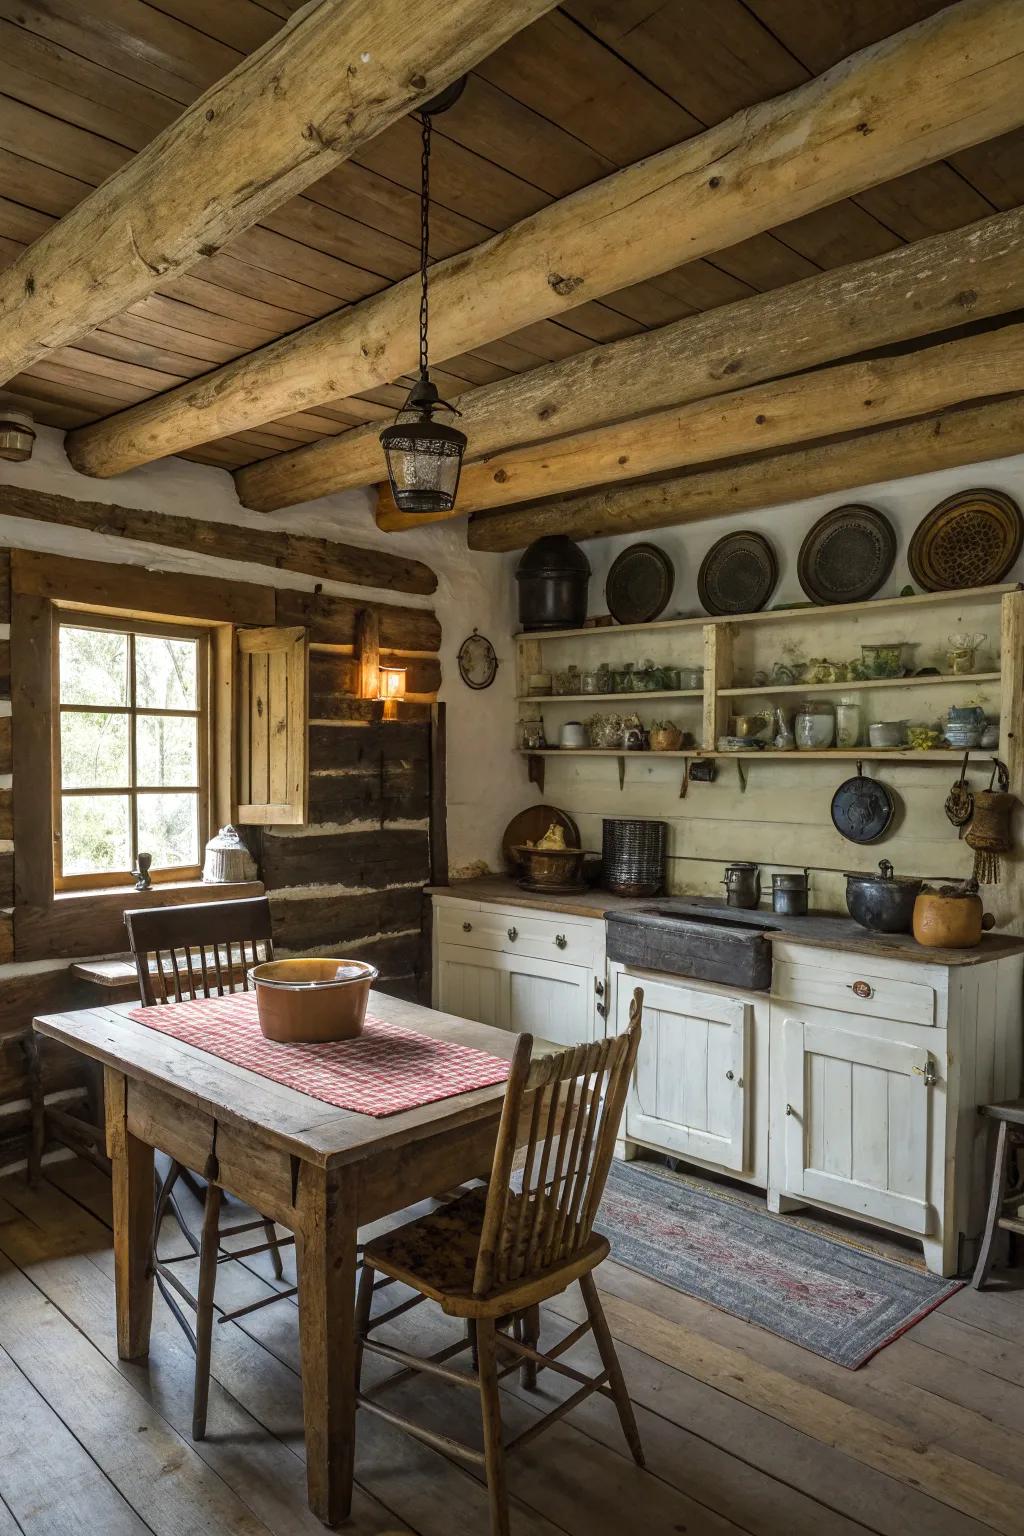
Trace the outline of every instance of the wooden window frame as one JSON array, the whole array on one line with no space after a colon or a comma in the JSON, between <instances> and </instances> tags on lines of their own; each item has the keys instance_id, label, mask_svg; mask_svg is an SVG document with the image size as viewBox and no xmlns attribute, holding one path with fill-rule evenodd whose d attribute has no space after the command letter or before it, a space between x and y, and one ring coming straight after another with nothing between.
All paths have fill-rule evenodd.
<instances>
[{"instance_id":1,"label":"wooden window frame","mask_svg":"<svg viewBox=\"0 0 1024 1536\"><path fill-rule=\"evenodd\" d=\"M200 851L214 831L211 818L211 768L213 760L213 653L208 628L165 620L134 618L115 612L85 612L55 604L51 608L51 722L52 864L54 893L130 885L135 877L130 869L64 874L62 867L62 799L68 793L83 797L105 794L128 796L130 807L130 836L133 849L138 849L138 796L150 792L176 792L196 795L197 840ZM129 636L129 704L124 706L63 705L60 698L60 631L64 627L106 630ZM65 712L121 714L129 719L130 784L66 790L62 782L61 719ZM196 641L197 709L142 709L136 703L135 637L146 635ZM197 724L198 783L194 785L138 786L135 773L136 721L140 716L194 718ZM202 862L151 869L153 884L198 880L202 871Z\"/></svg>"}]
</instances>

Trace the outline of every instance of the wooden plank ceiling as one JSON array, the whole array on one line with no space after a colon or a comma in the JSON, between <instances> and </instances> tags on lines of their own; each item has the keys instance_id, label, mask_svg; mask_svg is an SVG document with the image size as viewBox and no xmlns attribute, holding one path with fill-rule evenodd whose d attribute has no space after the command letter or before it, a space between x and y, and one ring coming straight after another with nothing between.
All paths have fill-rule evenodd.
<instances>
[{"instance_id":1,"label":"wooden plank ceiling","mask_svg":"<svg viewBox=\"0 0 1024 1536\"><path fill-rule=\"evenodd\" d=\"M435 124L431 255L438 259L469 248L560 197L819 74L844 56L943 8L941 0L635 0L573 0L517 36L473 74L460 103ZM116 413L394 283L417 267L419 148L418 123L409 118L211 258L82 339L39 362L8 385L44 423L68 428ZM0 260L4 265L280 27L298 0L0 0ZM1024 202L1024 135L1014 134L978 147L664 274L445 362L434 375L449 398L472 387L953 228ZM405 395L398 382L204 445L185 456L230 469L392 414Z\"/></svg>"}]
</instances>

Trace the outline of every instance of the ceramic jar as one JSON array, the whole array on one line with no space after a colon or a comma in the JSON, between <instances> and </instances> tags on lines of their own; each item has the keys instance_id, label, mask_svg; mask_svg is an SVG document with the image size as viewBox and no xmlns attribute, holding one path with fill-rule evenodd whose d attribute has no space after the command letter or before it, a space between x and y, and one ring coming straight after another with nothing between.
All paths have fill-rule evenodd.
<instances>
[{"instance_id":1,"label":"ceramic jar","mask_svg":"<svg viewBox=\"0 0 1024 1536\"><path fill-rule=\"evenodd\" d=\"M906 721L876 722L869 725L869 742L872 747L883 749L890 749L902 747L906 744Z\"/></svg>"},{"instance_id":2,"label":"ceramic jar","mask_svg":"<svg viewBox=\"0 0 1024 1536\"><path fill-rule=\"evenodd\" d=\"M564 750L578 750L586 747L588 743L587 731L582 722L576 721L568 721L561 726L559 734L559 747Z\"/></svg>"},{"instance_id":3,"label":"ceramic jar","mask_svg":"<svg viewBox=\"0 0 1024 1536\"><path fill-rule=\"evenodd\" d=\"M861 740L862 726L861 705L855 697L845 696L840 698L836 710L836 745L841 748L850 748L858 746Z\"/></svg>"},{"instance_id":4,"label":"ceramic jar","mask_svg":"<svg viewBox=\"0 0 1024 1536\"><path fill-rule=\"evenodd\" d=\"M985 913L976 883L972 880L959 885L925 886L917 897L913 913L913 935L918 943L925 946L957 949L974 947L980 943L983 931L994 927L994 917Z\"/></svg>"},{"instance_id":5,"label":"ceramic jar","mask_svg":"<svg viewBox=\"0 0 1024 1536\"><path fill-rule=\"evenodd\" d=\"M836 716L834 706L826 700L811 699L803 701L796 714L794 730L796 745L798 750L821 750L831 748L834 742L836 727Z\"/></svg>"}]
</instances>

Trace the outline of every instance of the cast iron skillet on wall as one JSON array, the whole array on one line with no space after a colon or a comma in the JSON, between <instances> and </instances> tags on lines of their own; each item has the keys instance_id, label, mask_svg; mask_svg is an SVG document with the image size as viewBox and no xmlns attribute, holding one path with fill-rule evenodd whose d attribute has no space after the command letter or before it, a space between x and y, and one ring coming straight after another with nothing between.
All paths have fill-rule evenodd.
<instances>
[{"instance_id":1,"label":"cast iron skillet on wall","mask_svg":"<svg viewBox=\"0 0 1024 1536\"><path fill-rule=\"evenodd\" d=\"M889 830L895 816L896 802L892 791L880 781L864 775L861 764L858 760L856 775L844 781L835 792L831 804L831 820L840 835L854 843L865 844L876 842Z\"/></svg>"}]
</instances>

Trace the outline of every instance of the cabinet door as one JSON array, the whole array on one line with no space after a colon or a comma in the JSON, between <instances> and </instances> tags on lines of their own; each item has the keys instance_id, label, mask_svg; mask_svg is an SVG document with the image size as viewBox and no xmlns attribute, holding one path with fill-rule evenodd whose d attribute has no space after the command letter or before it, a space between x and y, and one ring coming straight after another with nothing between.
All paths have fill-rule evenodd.
<instances>
[{"instance_id":1,"label":"cabinet door","mask_svg":"<svg viewBox=\"0 0 1024 1536\"><path fill-rule=\"evenodd\" d=\"M786 1192L820 1200L853 1213L877 1218L918 1234L927 1234L933 1227L933 1211L928 1199L930 1116L941 1111L932 1102L941 1095L935 1059L925 1047L866 1035L825 1024L785 1016L783 1026Z\"/></svg>"},{"instance_id":2,"label":"cabinet door","mask_svg":"<svg viewBox=\"0 0 1024 1536\"><path fill-rule=\"evenodd\" d=\"M441 1011L497 1027L505 1027L508 977L500 963L503 956L462 946L442 945L438 949L435 982L435 1006Z\"/></svg>"},{"instance_id":3,"label":"cabinet door","mask_svg":"<svg viewBox=\"0 0 1024 1536\"><path fill-rule=\"evenodd\" d=\"M748 1113L748 1059L751 1007L745 1001L682 986L645 981L641 1044L626 1111L626 1134L680 1156L691 1156L739 1172L747 1167ZM635 979L623 973L617 979L616 1030L625 1030Z\"/></svg>"},{"instance_id":4,"label":"cabinet door","mask_svg":"<svg viewBox=\"0 0 1024 1536\"><path fill-rule=\"evenodd\" d=\"M560 1046L566 1047L590 1041L593 1036L591 1024L594 1005L594 974L591 968L517 955L504 955L499 958L507 969L507 1026L517 1032L526 1032Z\"/></svg>"}]
</instances>

